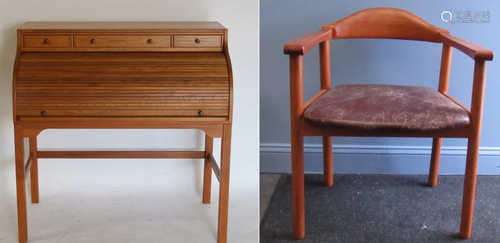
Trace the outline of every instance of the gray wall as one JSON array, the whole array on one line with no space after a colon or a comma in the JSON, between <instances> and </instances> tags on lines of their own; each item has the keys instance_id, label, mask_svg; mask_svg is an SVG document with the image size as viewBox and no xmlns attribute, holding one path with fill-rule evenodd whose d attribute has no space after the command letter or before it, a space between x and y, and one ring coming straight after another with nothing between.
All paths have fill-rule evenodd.
<instances>
[{"instance_id":1,"label":"gray wall","mask_svg":"<svg viewBox=\"0 0 500 243\"><path fill-rule=\"evenodd\" d=\"M260 112L261 172L290 172L290 141L288 56L283 54L283 45L294 38L316 31L324 24L334 22L361 9L381 6L402 8L418 15L436 26L450 30L453 35L496 51L500 48L500 5L497 0L477 1L460 0L456 1L388 1L378 0L340 1L318 0L311 1L295 0L260 0ZM336 40L331 43L332 85L351 83L380 83L427 86L437 88L438 83L441 45L434 43L394 40L361 40ZM334 137L334 168L337 173L395 173L420 174L427 173L429 164L431 139L423 138L366 138ZM497 60L488 63L486 94L479 166L479 174L500 174L500 131L498 127L500 115L500 62L497 55ZM473 66L473 60L454 49L449 93L463 103L469 106L471 97ZM441 172L447 174L462 174L464 171L466 139L444 139ZM305 56L304 77L305 101L319 90L318 47L316 47ZM490 11L490 23L474 24L453 24L443 22L440 17L442 10L448 10L454 13L458 11ZM321 149L321 140L317 137L305 137L306 168L308 172L322 172Z\"/></svg>"}]
</instances>

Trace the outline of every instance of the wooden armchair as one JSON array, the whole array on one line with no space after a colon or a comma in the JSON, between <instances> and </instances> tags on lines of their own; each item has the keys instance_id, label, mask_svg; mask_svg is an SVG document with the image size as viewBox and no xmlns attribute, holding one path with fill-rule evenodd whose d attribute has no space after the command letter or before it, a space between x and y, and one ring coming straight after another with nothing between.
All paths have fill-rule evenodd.
<instances>
[{"instance_id":1,"label":"wooden armchair","mask_svg":"<svg viewBox=\"0 0 500 243\"><path fill-rule=\"evenodd\" d=\"M290 56L291 139L292 155L292 190L293 234L296 239L305 237L304 176L303 136L323 136L324 176L324 186L333 186L332 136L376 136L399 137L432 137L433 141L428 185L432 187L437 185L441 143L443 137L468 139L462 212L460 234L461 238L471 238L471 233L477 170L477 166L484 95L486 62L493 59L493 52L487 49L452 36L448 31L437 27L409 12L393 8L370 8L355 13L337 22L325 25L317 32L294 39L285 45L284 52ZM438 91L425 87L390 85L342 85L331 88L330 77L330 39L342 39L345 38L379 38L415 40L442 43L442 56ZM452 46L475 60L471 109L469 109L448 94ZM311 48L319 43L321 91L304 104L303 100L303 57Z\"/></svg>"}]
</instances>

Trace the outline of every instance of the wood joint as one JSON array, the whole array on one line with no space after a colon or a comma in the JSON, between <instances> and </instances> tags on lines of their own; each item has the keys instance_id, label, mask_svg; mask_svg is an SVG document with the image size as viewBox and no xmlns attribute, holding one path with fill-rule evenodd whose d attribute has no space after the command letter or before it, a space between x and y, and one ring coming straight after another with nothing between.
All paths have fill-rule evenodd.
<instances>
[{"instance_id":1,"label":"wood joint","mask_svg":"<svg viewBox=\"0 0 500 243\"><path fill-rule=\"evenodd\" d=\"M320 91L306 102L306 103L303 104L305 105L302 105L302 109L305 109L306 108L319 98L321 96L328 91L327 89L323 89Z\"/></svg>"},{"instance_id":2,"label":"wood joint","mask_svg":"<svg viewBox=\"0 0 500 243\"><path fill-rule=\"evenodd\" d=\"M208 160L209 160L215 175L219 182L220 182L221 178L220 180L221 174L220 169L216 162L215 158L214 158L212 153L209 153L207 156Z\"/></svg>"},{"instance_id":3,"label":"wood joint","mask_svg":"<svg viewBox=\"0 0 500 243\"><path fill-rule=\"evenodd\" d=\"M28 174L29 174L33 161L33 155L31 152L30 154L25 165L24 172L24 179L26 180Z\"/></svg>"}]
</instances>

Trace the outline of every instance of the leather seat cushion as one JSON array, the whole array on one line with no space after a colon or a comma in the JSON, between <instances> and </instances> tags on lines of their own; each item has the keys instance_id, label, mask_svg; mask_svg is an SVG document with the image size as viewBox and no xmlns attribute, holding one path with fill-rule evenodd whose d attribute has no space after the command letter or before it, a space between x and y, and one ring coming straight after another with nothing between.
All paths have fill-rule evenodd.
<instances>
[{"instance_id":1,"label":"leather seat cushion","mask_svg":"<svg viewBox=\"0 0 500 243\"><path fill-rule=\"evenodd\" d=\"M324 125L332 126L356 128L369 130L388 129L419 131L427 131L452 128L469 124L470 119L467 111L434 89L425 87L390 85L354 84L356 85L340 85L333 88L322 95L305 109L304 118L307 122Z\"/></svg>"}]
</instances>

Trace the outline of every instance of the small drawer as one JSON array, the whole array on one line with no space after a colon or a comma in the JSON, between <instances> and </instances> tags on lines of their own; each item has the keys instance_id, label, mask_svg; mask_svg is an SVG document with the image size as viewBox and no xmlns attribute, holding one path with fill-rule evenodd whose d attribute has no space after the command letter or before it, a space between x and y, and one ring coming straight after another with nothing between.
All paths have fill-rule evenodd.
<instances>
[{"instance_id":1,"label":"small drawer","mask_svg":"<svg viewBox=\"0 0 500 243\"><path fill-rule=\"evenodd\" d=\"M71 35L55 35L51 36L35 35L27 35L23 36L23 47L30 48L59 48L70 47L72 46L71 39Z\"/></svg>"},{"instance_id":2,"label":"small drawer","mask_svg":"<svg viewBox=\"0 0 500 243\"><path fill-rule=\"evenodd\" d=\"M77 47L102 48L137 48L170 47L171 37L170 35L154 36L131 36L109 35L74 35L74 46Z\"/></svg>"},{"instance_id":3,"label":"small drawer","mask_svg":"<svg viewBox=\"0 0 500 243\"><path fill-rule=\"evenodd\" d=\"M221 47L222 45L222 36L220 35L203 35L197 36L177 35L175 36L174 37L174 47Z\"/></svg>"}]
</instances>

